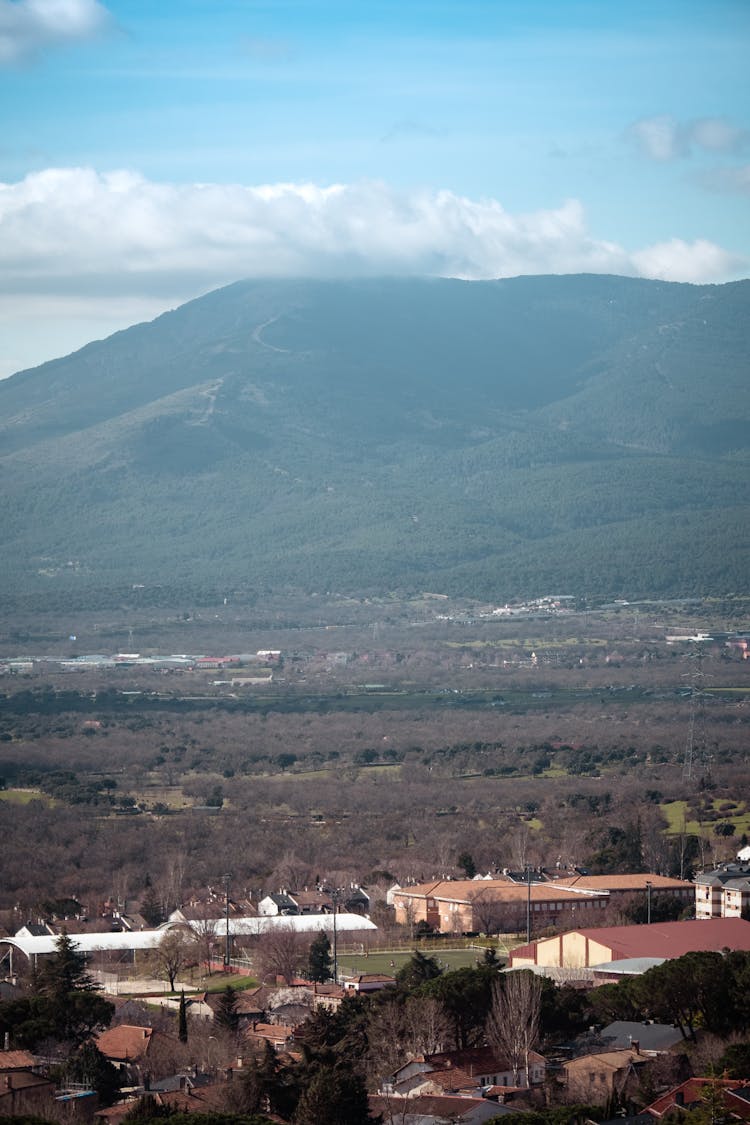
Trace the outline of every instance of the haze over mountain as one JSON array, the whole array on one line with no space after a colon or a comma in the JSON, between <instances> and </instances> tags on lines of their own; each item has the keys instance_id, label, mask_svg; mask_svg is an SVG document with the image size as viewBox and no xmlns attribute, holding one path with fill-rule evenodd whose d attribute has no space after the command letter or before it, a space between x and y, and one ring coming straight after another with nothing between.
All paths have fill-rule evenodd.
<instances>
[{"instance_id":1,"label":"haze over mountain","mask_svg":"<svg viewBox=\"0 0 750 1125\"><path fill-rule=\"evenodd\" d=\"M500 600L549 592L622 596L747 592L750 557L748 522L750 282L697 286L582 274L469 283L455 280L251 281L218 290L160 317L0 383L3 549L6 600L42 605L101 605L143 586L142 597L177 603L270 588L367 593L428 589Z\"/></svg>"}]
</instances>

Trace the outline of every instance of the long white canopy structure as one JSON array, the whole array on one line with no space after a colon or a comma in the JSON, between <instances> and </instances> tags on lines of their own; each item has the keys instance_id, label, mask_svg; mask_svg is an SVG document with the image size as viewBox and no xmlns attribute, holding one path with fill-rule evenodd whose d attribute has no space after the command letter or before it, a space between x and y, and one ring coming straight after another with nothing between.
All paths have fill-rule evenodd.
<instances>
[{"instance_id":1,"label":"long white canopy structure","mask_svg":"<svg viewBox=\"0 0 750 1125\"><path fill-rule=\"evenodd\" d=\"M125 932L92 932L69 935L72 944L82 953L105 951L147 950L157 947L169 930L191 928L195 934L205 932L203 922L186 923L170 922L157 929ZM334 929L334 916L330 914L286 916L229 919L229 933L235 936L255 936L280 930L290 930L297 933L317 933L322 930L330 934ZM13 937L0 937L0 945L8 944L24 953L28 958L55 953L58 935L17 935ZM335 915L335 930L341 934L355 932L376 931L377 927L368 919L356 914L344 913ZM226 933L226 922L222 919L213 919L208 923L218 938Z\"/></svg>"},{"instance_id":2,"label":"long white canopy structure","mask_svg":"<svg viewBox=\"0 0 750 1125\"><path fill-rule=\"evenodd\" d=\"M342 913L335 915L335 924L333 914L323 914L229 918L229 932L233 935L255 936L279 930L286 930L301 934L321 932L333 933L334 927L338 933L377 931L377 926L368 919L358 914ZM214 932L220 936L226 932L226 923L222 918L211 922ZM202 923L192 923L193 927L202 929Z\"/></svg>"},{"instance_id":3,"label":"long white canopy structure","mask_svg":"<svg viewBox=\"0 0 750 1125\"><path fill-rule=\"evenodd\" d=\"M164 929L125 932L109 932L74 934L69 935L71 942L78 951L85 953L100 951L146 950L156 947L164 937ZM0 937L0 944L9 944L30 957L55 953L59 935L49 935L33 936L19 935L12 937Z\"/></svg>"}]
</instances>

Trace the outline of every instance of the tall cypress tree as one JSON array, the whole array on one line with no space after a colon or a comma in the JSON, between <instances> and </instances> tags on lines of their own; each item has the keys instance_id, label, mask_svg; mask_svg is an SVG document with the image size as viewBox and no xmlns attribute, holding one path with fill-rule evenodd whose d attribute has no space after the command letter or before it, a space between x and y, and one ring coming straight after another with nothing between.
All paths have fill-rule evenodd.
<instances>
[{"instance_id":1,"label":"tall cypress tree","mask_svg":"<svg viewBox=\"0 0 750 1125\"><path fill-rule=\"evenodd\" d=\"M184 990L181 990L178 1019L178 1039L185 1044L188 1040L188 1030L186 1008L186 1003Z\"/></svg>"}]
</instances>

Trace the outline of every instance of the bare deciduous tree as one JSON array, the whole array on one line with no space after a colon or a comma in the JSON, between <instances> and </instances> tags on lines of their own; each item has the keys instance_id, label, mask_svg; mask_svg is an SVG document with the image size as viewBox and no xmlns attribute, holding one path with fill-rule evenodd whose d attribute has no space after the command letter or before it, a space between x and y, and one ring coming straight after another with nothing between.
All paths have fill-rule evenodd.
<instances>
[{"instance_id":1,"label":"bare deciduous tree","mask_svg":"<svg viewBox=\"0 0 750 1125\"><path fill-rule=\"evenodd\" d=\"M402 1006L395 997L386 997L383 1001L372 1007L368 1014L367 1036L369 1044L368 1068L373 1079L379 1084L385 1082L403 1060L402 1042L404 1018Z\"/></svg>"},{"instance_id":2,"label":"bare deciduous tree","mask_svg":"<svg viewBox=\"0 0 750 1125\"><path fill-rule=\"evenodd\" d=\"M473 917L473 928L485 934L490 935L498 933L504 913L502 904L494 893L486 888L469 895Z\"/></svg>"},{"instance_id":3,"label":"bare deciduous tree","mask_svg":"<svg viewBox=\"0 0 750 1125\"><path fill-rule=\"evenodd\" d=\"M410 997L404 1007L404 1037L406 1050L409 1057L434 1054L447 1049L451 1045L452 1035L452 1023L448 1016L442 1003L434 997Z\"/></svg>"},{"instance_id":4,"label":"bare deciduous tree","mask_svg":"<svg viewBox=\"0 0 750 1125\"><path fill-rule=\"evenodd\" d=\"M305 961L309 952L309 935L301 935L290 926L285 926L268 930L259 936L254 957L254 966L259 976L265 980L282 978L289 986Z\"/></svg>"},{"instance_id":5,"label":"bare deciduous tree","mask_svg":"<svg viewBox=\"0 0 750 1125\"><path fill-rule=\"evenodd\" d=\"M190 923L190 930L194 948L195 959L204 966L210 976L211 970L211 965L221 941L222 935L217 932L217 923L215 918L206 916Z\"/></svg>"},{"instance_id":6,"label":"bare deciduous tree","mask_svg":"<svg viewBox=\"0 0 750 1125\"><path fill-rule=\"evenodd\" d=\"M530 1075L529 1056L539 1039L539 1022L541 1003L541 986L538 978L526 969L506 974L504 978L492 983L493 999L486 1029L489 1041L503 1052L513 1070L514 1082L518 1085L522 1068L525 1072L526 1084L530 1086Z\"/></svg>"},{"instance_id":7,"label":"bare deciduous tree","mask_svg":"<svg viewBox=\"0 0 750 1125\"><path fill-rule=\"evenodd\" d=\"M169 979L170 990L174 992L176 979L181 970L191 962L193 955L193 944L190 934L182 928L176 928L167 931L158 946L154 948L149 956L147 963L149 970L165 976Z\"/></svg>"}]
</instances>

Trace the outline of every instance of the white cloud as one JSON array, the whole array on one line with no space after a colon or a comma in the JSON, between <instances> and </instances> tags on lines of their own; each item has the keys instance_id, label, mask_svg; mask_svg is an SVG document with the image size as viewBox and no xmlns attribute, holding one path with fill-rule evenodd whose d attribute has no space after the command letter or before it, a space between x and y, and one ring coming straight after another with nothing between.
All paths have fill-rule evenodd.
<instances>
[{"instance_id":1,"label":"white cloud","mask_svg":"<svg viewBox=\"0 0 750 1125\"><path fill-rule=\"evenodd\" d=\"M691 122L688 127L689 140L696 146L711 152L735 153L747 147L749 137L748 130L742 129L733 125L725 118L705 118Z\"/></svg>"},{"instance_id":2,"label":"white cloud","mask_svg":"<svg viewBox=\"0 0 750 1125\"><path fill-rule=\"evenodd\" d=\"M741 259L711 242L700 239L690 243L679 239L672 239L635 252L632 257L641 276L654 277L677 282L694 282L699 279L704 282L719 282L725 280L745 264Z\"/></svg>"},{"instance_id":3,"label":"white cloud","mask_svg":"<svg viewBox=\"0 0 750 1125\"><path fill-rule=\"evenodd\" d=\"M97 0L0 0L0 65L13 63L32 57L44 49L95 35L105 27L110 18L107 9Z\"/></svg>"},{"instance_id":4,"label":"white cloud","mask_svg":"<svg viewBox=\"0 0 750 1125\"><path fill-rule=\"evenodd\" d=\"M666 162L691 155L696 149L712 153L737 153L747 147L750 134L747 130L737 127L724 117L710 117L681 122L666 113L638 120L628 127L627 135L643 155L658 162Z\"/></svg>"},{"instance_id":5,"label":"white cloud","mask_svg":"<svg viewBox=\"0 0 750 1125\"><path fill-rule=\"evenodd\" d=\"M0 302L0 315L10 328L24 302L39 315L32 345L38 350L24 362L17 346L7 371L60 354L66 348L55 345L55 323L77 316L82 343L132 322L123 311L137 302L145 317L224 283L252 276L342 276L392 274L422 274L472 279L534 274L581 272L615 273L699 282L729 279L744 264L711 242L667 242L632 253L617 244L595 238L588 232L582 204L572 199L553 209L511 214L496 199L472 199L447 191L398 191L380 182L325 185L285 183L251 186L204 183L176 184L154 183L133 172L54 168L30 175L18 183L0 184ZM48 326L51 351L40 356L38 348Z\"/></svg>"},{"instance_id":6,"label":"white cloud","mask_svg":"<svg viewBox=\"0 0 750 1125\"><path fill-rule=\"evenodd\" d=\"M701 184L709 190L731 194L750 195L750 163L742 166L727 168L715 168L701 174L699 178Z\"/></svg>"},{"instance_id":7,"label":"white cloud","mask_svg":"<svg viewBox=\"0 0 750 1125\"><path fill-rule=\"evenodd\" d=\"M677 121L669 115L659 115L634 122L628 129L628 135L642 154L656 161L665 162L686 154L684 135Z\"/></svg>"}]
</instances>

